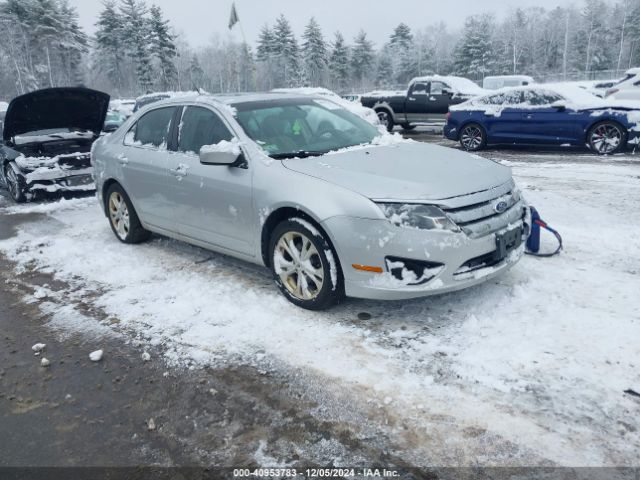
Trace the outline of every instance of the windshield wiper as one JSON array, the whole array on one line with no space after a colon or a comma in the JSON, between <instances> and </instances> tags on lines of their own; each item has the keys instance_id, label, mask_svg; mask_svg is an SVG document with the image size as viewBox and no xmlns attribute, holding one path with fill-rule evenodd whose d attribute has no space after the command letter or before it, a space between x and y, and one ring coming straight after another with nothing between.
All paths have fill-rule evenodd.
<instances>
[{"instance_id":1,"label":"windshield wiper","mask_svg":"<svg viewBox=\"0 0 640 480\"><path fill-rule=\"evenodd\" d=\"M270 155L271 158L278 159L306 158L311 157L320 156L326 154L331 150L319 151L315 151L299 150L299 151L284 153L275 153Z\"/></svg>"}]
</instances>

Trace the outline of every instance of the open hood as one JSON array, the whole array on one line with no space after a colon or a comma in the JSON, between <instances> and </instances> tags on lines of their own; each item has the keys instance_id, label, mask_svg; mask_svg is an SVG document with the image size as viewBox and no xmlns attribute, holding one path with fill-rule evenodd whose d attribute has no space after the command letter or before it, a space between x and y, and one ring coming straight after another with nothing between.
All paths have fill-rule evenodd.
<instances>
[{"instance_id":1,"label":"open hood","mask_svg":"<svg viewBox=\"0 0 640 480\"><path fill-rule=\"evenodd\" d=\"M98 135L102 129L108 109L110 98L108 94L85 88L52 88L32 92L15 98L11 102L6 113L4 124L3 138L6 142L16 136L34 131L61 128L79 129L91 131Z\"/></svg>"}]
</instances>

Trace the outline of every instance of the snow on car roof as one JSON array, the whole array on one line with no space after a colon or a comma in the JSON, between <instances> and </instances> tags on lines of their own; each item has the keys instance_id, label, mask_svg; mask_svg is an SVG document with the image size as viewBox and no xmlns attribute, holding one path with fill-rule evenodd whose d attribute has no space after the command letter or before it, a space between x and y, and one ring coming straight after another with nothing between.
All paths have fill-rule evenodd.
<instances>
[{"instance_id":1,"label":"snow on car roof","mask_svg":"<svg viewBox=\"0 0 640 480\"><path fill-rule=\"evenodd\" d=\"M458 93L473 95L481 95L488 92L472 81L464 77L450 76L431 75L429 76L417 77L411 80L410 84L420 81L424 82L431 81L441 81L447 84Z\"/></svg>"},{"instance_id":2,"label":"snow on car roof","mask_svg":"<svg viewBox=\"0 0 640 480\"><path fill-rule=\"evenodd\" d=\"M640 109L640 102L634 101L624 101L599 98L583 88L579 87L575 82L567 83L559 83L537 84L525 86L513 87L506 87L498 89L489 94L481 96L458 105L454 105L449 108L453 111L458 110L464 110L481 105L486 105L482 100L497 95L517 91L542 91L546 90L559 94L568 102L567 107L575 109L604 109L609 108ZM526 102L518 106L527 107Z\"/></svg>"}]
</instances>

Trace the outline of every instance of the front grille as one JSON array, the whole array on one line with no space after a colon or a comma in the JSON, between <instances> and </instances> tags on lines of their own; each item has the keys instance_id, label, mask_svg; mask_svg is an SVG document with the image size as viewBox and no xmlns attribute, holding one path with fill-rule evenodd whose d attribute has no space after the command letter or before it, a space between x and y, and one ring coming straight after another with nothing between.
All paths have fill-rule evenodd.
<instances>
[{"instance_id":1,"label":"front grille","mask_svg":"<svg viewBox=\"0 0 640 480\"><path fill-rule=\"evenodd\" d=\"M58 155L58 164L62 167L69 169L86 168L90 166L90 153L77 153L79 154Z\"/></svg>"},{"instance_id":2,"label":"front grille","mask_svg":"<svg viewBox=\"0 0 640 480\"><path fill-rule=\"evenodd\" d=\"M513 189L506 194L497 196L489 200L465 206L452 208L442 208L452 221L456 223L470 238L478 238L493 233L519 221L523 218L524 212L524 204L518 190ZM503 208L501 212L496 208L500 204Z\"/></svg>"}]
</instances>

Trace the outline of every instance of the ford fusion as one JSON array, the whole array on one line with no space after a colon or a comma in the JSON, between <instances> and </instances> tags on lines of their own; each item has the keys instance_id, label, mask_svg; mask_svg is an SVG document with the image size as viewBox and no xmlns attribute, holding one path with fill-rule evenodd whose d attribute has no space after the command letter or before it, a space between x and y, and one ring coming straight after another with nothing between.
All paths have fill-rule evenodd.
<instances>
[{"instance_id":1,"label":"ford fusion","mask_svg":"<svg viewBox=\"0 0 640 480\"><path fill-rule=\"evenodd\" d=\"M193 96L161 101L142 109L113 134L96 142L92 158L98 194L115 236L123 243L142 243L154 232L271 268L277 286L288 300L304 309L326 309L345 296L373 299L408 299L462 289L502 274L521 258L526 227L524 202L508 168L477 156L447 148L399 140L326 99L288 94L248 94L231 97Z\"/></svg>"},{"instance_id":2,"label":"ford fusion","mask_svg":"<svg viewBox=\"0 0 640 480\"><path fill-rule=\"evenodd\" d=\"M24 202L39 192L82 191L94 189L90 163L90 152L92 145L102 130L109 102L109 96L103 93L83 88L55 88L36 91L16 98L10 104L6 113L3 132L3 143L0 149L0 175L15 202Z\"/></svg>"}]
</instances>

